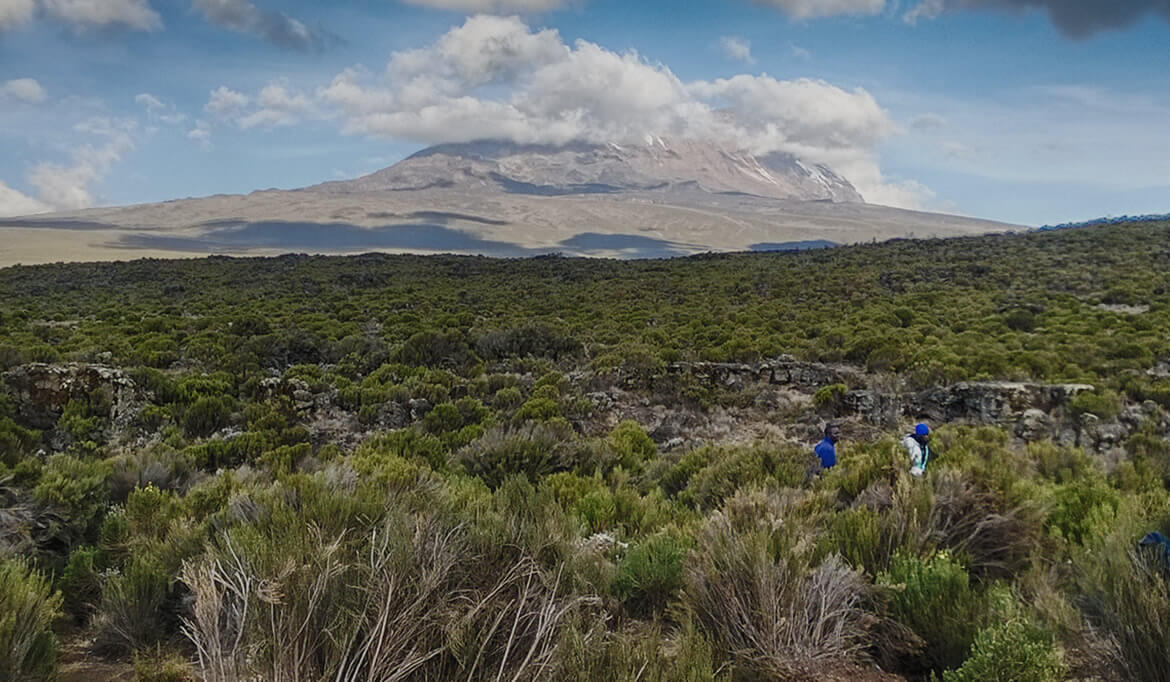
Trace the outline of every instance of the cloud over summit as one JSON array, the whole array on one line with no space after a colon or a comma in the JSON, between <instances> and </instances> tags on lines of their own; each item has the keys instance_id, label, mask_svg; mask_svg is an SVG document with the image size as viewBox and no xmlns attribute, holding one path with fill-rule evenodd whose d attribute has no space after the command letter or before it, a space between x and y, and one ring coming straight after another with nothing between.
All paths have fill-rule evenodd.
<instances>
[{"instance_id":1,"label":"cloud over summit","mask_svg":"<svg viewBox=\"0 0 1170 682\"><path fill-rule=\"evenodd\" d=\"M332 110L347 132L432 144L493 138L525 143L565 144L571 141L637 143L649 135L717 140L759 153L789 152L809 161L829 164L854 181L865 195L899 205L917 205L918 190L891 195L876 163L875 145L896 131L888 116L865 89L847 90L817 79L779 80L767 75L743 75L711 81L684 82L668 66L648 60L635 51L616 52L582 39L568 45L556 30L532 28L520 18L482 15L469 18L426 47L393 53L383 77L351 68L315 93L322 106Z\"/></svg>"}]
</instances>

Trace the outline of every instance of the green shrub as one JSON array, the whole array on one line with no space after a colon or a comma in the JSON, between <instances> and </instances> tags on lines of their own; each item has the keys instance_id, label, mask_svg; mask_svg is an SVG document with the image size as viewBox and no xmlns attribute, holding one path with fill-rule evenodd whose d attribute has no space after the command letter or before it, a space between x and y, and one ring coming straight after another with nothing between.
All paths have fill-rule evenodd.
<instances>
[{"instance_id":1,"label":"green shrub","mask_svg":"<svg viewBox=\"0 0 1170 682\"><path fill-rule=\"evenodd\" d=\"M616 521L618 514L617 505L612 492L607 489L599 489L586 494L571 506L570 511L580 518L591 533L596 533L612 528Z\"/></svg>"},{"instance_id":2,"label":"green shrub","mask_svg":"<svg viewBox=\"0 0 1170 682\"><path fill-rule=\"evenodd\" d=\"M205 437L228 425L235 405L234 400L227 396L206 396L198 398L188 407L184 410L183 419L183 425L188 435L195 437Z\"/></svg>"},{"instance_id":3,"label":"green shrub","mask_svg":"<svg viewBox=\"0 0 1170 682\"><path fill-rule=\"evenodd\" d=\"M359 466L370 468L365 464L356 463L367 458L376 458L382 454L394 455L418 463L423 463L435 470L441 471L447 468L448 449L440 438L414 427L383 434L379 434L363 442L354 453L355 469Z\"/></svg>"},{"instance_id":4,"label":"green shrub","mask_svg":"<svg viewBox=\"0 0 1170 682\"><path fill-rule=\"evenodd\" d=\"M805 452L789 447L780 447L767 443L756 443L749 446L737 446L725 449L712 448L713 452L706 455L697 454L685 465L690 466L705 459L711 462L690 476L685 490L678 494L679 501L700 510L707 510L718 507L729 497L745 485L773 480L783 487L797 487L802 484L807 470L808 456Z\"/></svg>"},{"instance_id":5,"label":"green shrub","mask_svg":"<svg viewBox=\"0 0 1170 682\"><path fill-rule=\"evenodd\" d=\"M58 583L59 589L63 597L64 611L71 616L77 624L84 623L96 608L101 596L101 583L96 562L98 555L97 547L84 546L76 549L70 556L65 569Z\"/></svg>"},{"instance_id":6,"label":"green shrub","mask_svg":"<svg viewBox=\"0 0 1170 682\"><path fill-rule=\"evenodd\" d=\"M35 497L41 501L61 508L72 526L85 537L95 531L107 504L109 495L107 481L112 472L112 467L103 461L83 460L66 454L58 454L48 457L34 492Z\"/></svg>"},{"instance_id":7,"label":"green shrub","mask_svg":"<svg viewBox=\"0 0 1170 682\"><path fill-rule=\"evenodd\" d=\"M1098 476L1084 478L1056 487L1050 502L1047 525L1051 532L1071 542L1081 543L1090 526L1092 519L1102 511L1097 507L1103 507L1110 513L1115 513L1120 501L1119 493Z\"/></svg>"},{"instance_id":8,"label":"green shrub","mask_svg":"<svg viewBox=\"0 0 1170 682\"><path fill-rule=\"evenodd\" d=\"M49 581L22 559L2 559L0 563L0 679L16 682L52 679L56 668L57 658L57 640L52 628L59 615L62 599L60 594L51 591Z\"/></svg>"},{"instance_id":9,"label":"green shrub","mask_svg":"<svg viewBox=\"0 0 1170 682\"><path fill-rule=\"evenodd\" d=\"M107 577L103 586L101 605L94 622L96 649L106 653L124 655L161 641L173 631L172 615L164 611L170 592L170 578L161 560L149 553L133 554L122 571Z\"/></svg>"},{"instance_id":10,"label":"green shrub","mask_svg":"<svg viewBox=\"0 0 1170 682\"><path fill-rule=\"evenodd\" d=\"M521 405L524 401L522 393L518 388L509 386L502 388L493 395L492 402L492 406L498 410L508 410L513 409Z\"/></svg>"},{"instance_id":11,"label":"green shrub","mask_svg":"<svg viewBox=\"0 0 1170 682\"><path fill-rule=\"evenodd\" d=\"M900 554L894 557L887 572L880 574L878 583L895 588L890 603L890 615L912 630L925 641L922 664L937 673L960 666L966 658L972 643L984 620L984 609L981 598L971 585L966 569L943 551L924 561L913 555Z\"/></svg>"},{"instance_id":12,"label":"green shrub","mask_svg":"<svg viewBox=\"0 0 1170 682\"><path fill-rule=\"evenodd\" d=\"M835 552L839 554L854 568L866 570L871 576L886 568L890 557L899 548L890 546L891 541L884 525L882 516L876 511L863 507L852 508L832 515L827 533L821 537L822 554L827 555Z\"/></svg>"},{"instance_id":13,"label":"green shrub","mask_svg":"<svg viewBox=\"0 0 1170 682\"><path fill-rule=\"evenodd\" d=\"M15 467L21 456L30 453L41 440L41 432L21 427L8 417L1 417L0 422L0 464L10 467Z\"/></svg>"},{"instance_id":14,"label":"green shrub","mask_svg":"<svg viewBox=\"0 0 1170 682\"><path fill-rule=\"evenodd\" d=\"M1168 680L1165 652L1170 650L1170 579L1165 562L1159 550L1138 551L1137 542L1153 527L1166 532L1170 526L1170 506L1163 490L1152 494L1130 496L1115 511L1103 506L1097 507L1087 522L1083 548L1073 548L1071 574L1074 579L1076 603L1108 646L1094 652L1105 666L1122 674L1125 679Z\"/></svg>"},{"instance_id":15,"label":"green shrub","mask_svg":"<svg viewBox=\"0 0 1170 682\"><path fill-rule=\"evenodd\" d=\"M814 406L826 414L835 415L839 414L844 405L844 398L849 388L844 384L840 383L836 383L822 387L816 391L813 397Z\"/></svg>"},{"instance_id":16,"label":"green shrub","mask_svg":"<svg viewBox=\"0 0 1170 682\"><path fill-rule=\"evenodd\" d=\"M469 474L479 477L492 488L498 487L506 478L518 474L526 475L530 481L535 481L547 474L570 469L572 464L568 445L574 437L573 429L565 423L548 422L524 425L519 427L497 427L487 432L479 439L459 451L455 458Z\"/></svg>"},{"instance_id":17,"label":"green shrub","mask_svg":"<svg viewBox=\"0 0 1170 682\"><path fill-rule=\"evenodd\" d=\"M958 669L945 671L943 675L944 682L1059 682L1066 679L1067 669L1052 641L1043 631L1021 618L1016 618L1005 622L993 624L981 630L975 637L970 656Z\"/></svg>"},{"instance_id":18,"label":"green shrub","mask_svg":"<svg viewBox=\"0 0 1170 682\"><path fill-rule=\"evenodd\" d=\"M661 533L641 540L630 547L617 567L617 572L611 587L615 596L622 600L631 613L644 618L662 612L670 601L676 597L683 585L683 566L690 544L685 538L673 533Z\"/></svg>"},{"instance_id":19,"label":"green shrub","mask_svg":"<svg viewBox=\"0 0 1170 682\"><path fill-rule=\"evenodd\" d=\"M619 463L628 470L635 470L658 455L658 450L656 445L635 420L623 420L609 434L608 441L619 456Z\"/></svg>"},{"instance_id":20,"label":"green shrub","mask_svg":"<svg viewBox=\"0 0 1170 682\"><path fill-rule=\"evenodd\" d=\"M513 416L513 420L518 423L528 421L542 422L551 420L562 416L560 407L556 401L547 397L533 397L524 403Z\"/></svg>"},{"instance_id":21,"label":"green shrub","mask_svg":"<svg viewBox=\"0 0 1170 682\"><path fill-rule=\"evenodd\" d=\"M1120 398L1115 392L1107 390L1100 391L1085 391L1078 394L1068 403L1076 415L1092 414L1103 420L1109 420L1116 416L1120 410Z\"/></svg>"}]
</instances>

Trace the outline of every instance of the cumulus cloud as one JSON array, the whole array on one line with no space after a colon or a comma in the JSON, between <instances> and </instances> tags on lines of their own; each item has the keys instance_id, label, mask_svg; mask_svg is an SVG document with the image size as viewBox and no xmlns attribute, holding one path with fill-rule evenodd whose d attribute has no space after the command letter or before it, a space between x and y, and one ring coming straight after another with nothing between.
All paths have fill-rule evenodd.
<instances>
[{"instance_id":1,"label":"cumulus cloud","mask_svg":"<svg viewBox=\"0 0 1170 682\"><path fill-rule=\"evenodd\" d=\"M187 137L192 140L196 141L205 150L211 148L211 137L212 139L211 125L207 122L203 120L196 120L193 128L187 132Z\"/></svg>"},{"instance_id":2,"label":"cumulus cloud","mask_svg":"<svg viewBox=\"0 0 1170 682\"><path fill-rule=\"evenodd\" d=\"M293 125L306 117L315 117L319 115L316 105L310 97L291 89L286 81L280 80L267 83L255 97L221 86L212 92L204 110L222 120L232 122L242 129L259 128L271 129L275 127Z\"/></svg>"},{"instance_id":3,"label":"cumulus cloud","mask_svg":"<svg viewBox=\"0 0 1170 682\"><path fill-rule=\"evenodd\" d=\"M845 174L867 198L899 206L917 206L930 195L921 185L888 183L882 175L875 154L878 143L897 132L887 114L864 89L846 90L820 80L779 80L767 75L743 75L711 81L684 82L663 64L651 62L634 51L618 53L581 39L568 46L556 30L534 30L518 17L479 16L471 17L427 47L393 54L383 76L351 68L315 93L325 112L339 117L346 132L404 139L429 144L495 138L524 143L562 144L573 141L630 143L644 140L647 135L713 139L758 153L787 152L811 162L824 163ZM272 109L274 102L255 102L255 110ZM220 99L239 102L248 97L238 93Z\"/></svg>"},{"instance_id":4,"label":"cumulus cloud","mask_svg":"<svg viewBox=\"0 0 1170 682\"><path fill-rule=\"evenodd\" d=\"M44 17L61 21L79 29L112 27L117 26L136 30L153 31L162 28L161 18L151 7L148 0L0 0L0 30L10 29L31 21L39 11Z\"/></svg>"},{"instance_id":5,"label":"cumulus cloud","mask_svg":"<svg viewBox=\"0 0 1170 682\"><path fill-rule=\"evenodd\" d=\"M112 26L118 25L137 30L153 31L162 27L161 18L150 6L147 0L40 0L43 9L46 14L81 28Z\"/></svg>"},{"instance_id":6,"label":"cumulus cloud","mask_svg":"<svg viewBox=\"0 0 1170 682\"><path fill-rule=\"evenodd\" d=\"M1157 16L1170 22L1170 0L923 0L904 15L905 20L913 25L918 19L934 18L945 11L956 9L977 9L1021 12L1041 11L1047 14L1055 26L1064 34L1073 38L1084 38L1103 31L1124 28L1133 24L1148 16Z\"/></svg>"},{"instance_id":7,"label":"cumulus cloud","mask_svg":"<svg viewBox=\"0 0 1170 682\"><path fill-rule=\"evenodd\" d=\"M194 0L193 5L209 22L239 32L258 36L276 45L286 48L307 51L320 51L338 42L337 37L320 27L312 27L282 12L261 10L248 0Z\"/></svg>"},{"instance_id":8,"label":"cumulus cloud","mask_svg":"<svg viewBox=\"0 0 1170 682\"><path fill-rule=\"evenodd\" d=\"M776 7L792 18L799 19L807 19L828 17L844 15L874 15L880 13L885 7L885 0L755 0L759 4Z\"/></svg>"},{"instance_id":9,"label":"cumulus cloud","mask_svg":"<svg viewBox=\"0 0 1170 682\"><path fill-rule=\"evenodd\" d=\"M11 98L34 104L43 102L48 98L44 88L34 79L28 78L12 79L0 85L0 98Z\"/></svg>"},{"instance_id":10,"label":"cumulus cloud","mask_svg":"<svg viewBox=\"0 0 1170 682\"><path fill-rule=\"evenodd\" d=\"M34 0L0 0L0 30L10 29L31 21L36 11L36 5Z\"/></svg>"},{"instance_id":11,"label":"cumulus cloud","mask_svg":"<svg viewBox=\"0 0 1170 682\"><path fill-rule=\"evenodd\" d=\"M41 163L32 168L28 176L29 183L37 190L38 198L34 198L0 181L0 216L18 216L60 210L75 210L93 206L96 202L92 186L106 176L113 165L134 147L134 138L138 131L136 122L130 120L99 118L82 122L74 127L74 132L89 138L99 138L101 142L80 144L73 149L70 164Z\"/></svg>"},{"instance_id":12,"label":"cumulus cloud","mask_svg":"<svg viewBox=\"0 0 1170 682\"><path fill-rule=\"evenodd\" d=\"M22 216L51 211L52 207L15 189L0 180L0 217Z\"/></svg>"},{"instance_id":13,"label":"cumulus cloud","mask_svg":"<svg viewBox=\"0 0 1170 682\"><path fill-rule=\"evenodd\" d=\"M204 107L205 111L220 118L229 119L240 115L250 103L250 98L246 95L225 86L221 86L211 92L208 103Z\"/></svg>"},{"instance_id":14,"label":"cumulus cloud","mask_svg":"<svg viewBox=\"0 0 1170 682\"><path fill-rule=\"evenodd\" d=\"M566 0L404 0L409 4L443 10L471 13L530 13L543 12L558 9L570 3Z\"/></svg>"},{"instance_id":15,"label":"cumulus cloud","mask_svg":"<svg viewBox=\"0 0 1170 682\"><path fill-rule=\"evenodd\" d=\"M730 58L752 64L756 62L751 52L751 42L740 37L732 36L724 36L720 38L720 45L725 55Z\"/></svg>"}]
</instances>

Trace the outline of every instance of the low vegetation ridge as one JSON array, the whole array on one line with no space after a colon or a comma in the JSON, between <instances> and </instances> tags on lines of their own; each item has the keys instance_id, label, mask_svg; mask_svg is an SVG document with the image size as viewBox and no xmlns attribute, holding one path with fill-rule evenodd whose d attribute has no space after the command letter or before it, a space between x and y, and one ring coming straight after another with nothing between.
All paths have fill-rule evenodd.
<instances>
[{"instance_id":1,"label":"low vegetation ridge","mask_svg":"<svg viewBox=\"0 0 1170 682\"><path fill-rule=\"evenodd\" d=\"M912 240L794 253L745 253L647 261L378 255L16 266L0 274L0 679L35 680L67 675L145 679L946 680L1170 679L1170 554L1151 533L1170 531L1170 221L945 240ZM920 419L932 424L936 455L923 478L913 478L898 439ZM818 472L811 449L829 420L843 427L836 468Z\"/></svg>"}]
</instances>

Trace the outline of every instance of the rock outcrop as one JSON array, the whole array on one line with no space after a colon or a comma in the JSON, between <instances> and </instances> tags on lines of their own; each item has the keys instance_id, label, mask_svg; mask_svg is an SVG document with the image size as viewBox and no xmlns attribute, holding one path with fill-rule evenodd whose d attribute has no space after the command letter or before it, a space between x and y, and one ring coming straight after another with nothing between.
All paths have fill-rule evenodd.
<instances>
[{"instance_id":1,"label":"rock outcrop","mask_svg":"<svg viewBox=\"0 0 1170 682\"><path fill-rule=\"evenodd\" d=\"M99 365L75 363L60 365L33 363L12 369L3 375L3 381L14 401L18 418L27 425L42 430L53 429L70 400L86 400L96 392L103 392L109 397L109 413L101 416L109 419L112 428L116 430L124 428L135 418L141 409L143 396L139 387L120 369Z\"/></svg>"}]
</instances>

